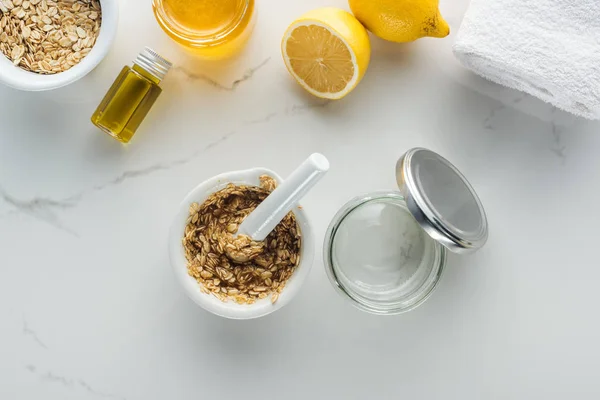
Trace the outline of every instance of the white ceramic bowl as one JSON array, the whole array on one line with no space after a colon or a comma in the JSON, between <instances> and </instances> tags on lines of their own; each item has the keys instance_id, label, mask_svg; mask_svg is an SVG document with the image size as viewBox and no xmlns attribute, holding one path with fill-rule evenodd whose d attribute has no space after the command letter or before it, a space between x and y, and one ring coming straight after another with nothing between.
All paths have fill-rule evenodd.
<instances>
[{"instance_id":1,"label":"white ceramic bowl","mask_svg":"<svg viewBox=\"0 0 600 400\"><path fill-rule=\"evenodd\" d=\"M100 0L102 12L102 22L99 35L95 44L89 54L79 63L68 70L63 72L51 75L44 75L26 71L13 65L11 61L2 54L0 54L0 82L10 87L21 90L28 91L41 91L54 89L62 87L74 82L85 76L97 66L107 54L115 38L118 22L118 0Z\"/></svg>"},{"instance_id":2,"label":"white ceramic bowl","mask_svg":"<svg viewBox=\"0 0 600 400\"><path fill-rule=\"evenodd\" d=\"M268 175L272 177L278 182L283 181L275 172L261 167L248 170L229 172L214 177L202 183L190 192L181 203L179 211L171 227L169 241L170 260L177 279L188 296L197 304L209 312L224 317L234 319L249 319L264 316L286 305L299 291L312 266L314 255L314 235L305 213L300 206L293 210L301 230L302 240L300 261L298 267L286 285L275 304L271 304L270 297L260 300L251 305L241 305L231 301L223 302L209 294L202 293L198 282L188 274L186 260L182 242L187 219L189 215L189 207L191 203L196 202L202 204L209 195L225 187L230 183L259 186L259 176Z\"/></svg>"}]
</instances>

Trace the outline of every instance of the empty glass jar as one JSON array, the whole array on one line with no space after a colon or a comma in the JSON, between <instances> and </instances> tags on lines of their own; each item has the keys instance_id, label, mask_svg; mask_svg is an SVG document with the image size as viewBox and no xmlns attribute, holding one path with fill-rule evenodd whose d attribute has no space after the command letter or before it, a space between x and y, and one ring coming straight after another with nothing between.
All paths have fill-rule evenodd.
<instances>
[{"instance_id":1,"label":"empty glass jar","mask_svg":"<svg viewBox=\"0 0 600 400\"><path fill-rule=\"evenodd\" d=\"M398 314L415 308L426 300L438 283L445 266L447 249L457 253L469 253L481 248L487 240L488 228L485 212L477 195L464 176L448 161L432 151L416 148L407 152L397 163L396 174L400 192L377 192L355 198L342 207L332 220L326 235L324 247L324 260L328 277L335 288L358 308L376 314Z\"/></svg>"}]
</instances>

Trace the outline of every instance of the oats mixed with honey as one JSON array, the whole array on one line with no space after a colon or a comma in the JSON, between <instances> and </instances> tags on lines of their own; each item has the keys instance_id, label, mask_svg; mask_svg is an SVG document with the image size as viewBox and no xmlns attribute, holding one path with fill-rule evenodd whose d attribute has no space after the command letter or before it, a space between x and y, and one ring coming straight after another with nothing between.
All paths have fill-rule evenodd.
<instances>
[{"instance_id":1,"label":"oats mixed with honey","mask_svg":"<svg viewBox=\"0 0 600 400\"><path fill-rule=\"evenodd\" d=\"M269 297L273 303L277 300L287 281L291 276L299 263L301 246L301 233L294 214L290 212L267 237L263 242L256 242L243 235L235 236L239 225L269 194L276 186L275 180L268 176L261 176L260 187L231 185L211 195L203 204L193 203L190 207L190 213L182 242L188 263L188 273L197 280L203 292L211 294L225 302L231 300L241 304L252 304L258 300Z\"/></svg>"}]
</instances>

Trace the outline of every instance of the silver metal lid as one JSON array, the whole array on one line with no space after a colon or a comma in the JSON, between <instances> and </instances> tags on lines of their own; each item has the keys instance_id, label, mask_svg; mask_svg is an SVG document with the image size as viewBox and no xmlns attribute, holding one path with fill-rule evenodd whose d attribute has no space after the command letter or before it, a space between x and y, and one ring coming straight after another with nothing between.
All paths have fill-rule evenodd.
<instances>
[{"instance_id":1,"label":"silver metal lid","mask_svg":"<svg viewBox=\"0 0 600 400\"><path fill-rule=\"evenodd\" d=\"M476 251L484 245L488 236L488 225L486 215L480 200L472 187L467 180L454 165L436 153L422 148L415 148L410 150L397 162L396 171L396 177L401 192L405 199L409 210L421 227L435 240L450 250L456 253L468 253Z\"/></svg>"},{"instance_id":2,"label":"silver metal lid","mask_svg":"<svg viewBox=\"0 0 600 400\"><path fill-rule=\"evenodd\" d=\"M172 66L172 63L157 53L149 47L145 47L144 49L137 57L133 62L138 65L150 73L158 79L162 81L169 70Z\"/></svg>"}]
</instances>

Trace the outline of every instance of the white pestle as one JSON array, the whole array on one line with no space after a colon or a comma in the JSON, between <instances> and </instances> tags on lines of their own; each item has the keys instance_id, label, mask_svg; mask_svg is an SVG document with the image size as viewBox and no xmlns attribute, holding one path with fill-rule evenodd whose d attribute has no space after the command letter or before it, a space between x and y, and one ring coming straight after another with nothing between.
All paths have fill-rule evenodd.
<instances>
[{"instance_id":1,"label":"white pestle","mask_svg":"<svg viewBox=\"0 0 600 400\"><path fill-rule=\"evenodd\" d=\"M250 237L255 241L263 241L268 235L308 192L325 174L329 169L329 162L326 157L319 153L315 153L310 156L262 202L258 206L257 208L248 215L240 225L238 230L237 235L246 235Z\"/></svg>"}]
</instances>

